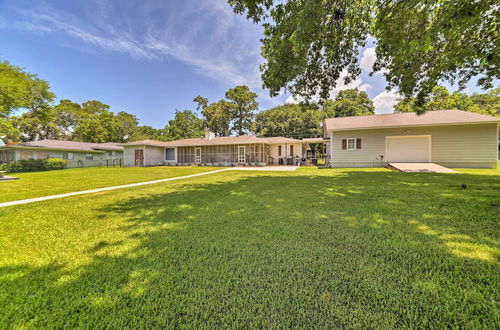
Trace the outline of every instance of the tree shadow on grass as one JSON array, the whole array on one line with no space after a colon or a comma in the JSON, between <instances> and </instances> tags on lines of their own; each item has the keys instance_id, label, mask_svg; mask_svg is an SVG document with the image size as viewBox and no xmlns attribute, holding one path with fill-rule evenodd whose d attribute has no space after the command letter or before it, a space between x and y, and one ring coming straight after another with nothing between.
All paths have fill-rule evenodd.
<instances>
[{"instance_id":1,"label":"tree shadow on grass","mask_svg":"<svg viewBox=\"0 0 500 330\"><path fill-rule=\"evenodd\" d=\"M345 172L341 175L310 176L274 174L255 176L251 175L214 183L180 185L176 191L165 193L160 190L138 189L136 196L99 206L92 215L104 224L111 218L120 218L117 237L99 240L87 252L91 262L68 270L67 265L53 264L42 266L17 265L0 268L1 304L0 323L12 326L57 327L349 327L436 327L440 326L495 327L498 297L498 211L491 206L498 202L499 178L471 175L409 174L385 172ZM461 183L468 183L469 189L460 189Z\"/></svg>"}]
</instances>

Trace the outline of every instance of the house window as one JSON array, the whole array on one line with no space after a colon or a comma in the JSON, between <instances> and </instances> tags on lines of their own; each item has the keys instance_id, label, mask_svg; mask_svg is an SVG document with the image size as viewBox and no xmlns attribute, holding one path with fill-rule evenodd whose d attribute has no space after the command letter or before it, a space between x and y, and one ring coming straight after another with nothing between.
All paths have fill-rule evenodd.
<instances>
[{"instance_id":1,"label":"house window","mask_svg":"<svg viewBox=\"0 0 500 330\"><path fill-rule=\"evenodd\" d=\"M26 160L33 159L33 152L31 151L20 151L20 160Z\"/></svg>"},{"instance_id":2,"label":"house window","mask_svg":"<svg viewBox=\"0 0 500 330\"><path fill-rule=\"evenodd\" d=\"M85 157L86 160L93 160L93 154L86 154Z\"/></svg>"},{"instance_id":3,"label":"house window","mask_svg":"<svg viewBox=\"0 0 500 330\"><path fill-rule=\"evenodd\" d=\"M290 145L290 156L293 156L294 152L293 154L294 150L294 146L292 145Z\"/></svg>"},{"instance_id":4,"label":"house window","mask_svg":"<svg viewBox=\"0 0 500 330\"><path fill-rule=\"evenodd\" d=\"M342 150L357 150L361 149L362 143L362 139L360 138L348 138L342 140Z\"/></svg>"},{"instance_id":5,"label":"house window","mask_svg":"<svg viewBox=\"0 0 500 330\"><path fill-rule=\"evenodd\" d=\"M107 152L109 157L112 157L113 156L113 152L111 151L109 151Z\"/></svg>"},{"instance_id":6,"label":"house window","mask_svg":"<svg viewBox=\"0 0 500 330\"><path fill-rule=\"evenodd\" d=\"M166 160L169 161L175 161L175 148L166 148Z\"/></svg>"},{"instance_id":7,"label":"house window","mask_svg":"<svg viewBox=\"0 0 500 330\"><path fill-rule=\"evenodd\" d=\"M278 147L278 156L282 156L282 147L280 144Z\"/></svg>"},{"instance_id":8,"label":"house window","mask_svg":"<svg viewBox=\"0 0 500 330\"><path fill-rule=\"evenodd\" d=\"M347 141L347 150L356 150L356 139L354 138L348 138Z\"/></svg>"},{"instance_id":9,"label":"house window","mask_svg":"<svg viewBox=\"0 0 500 330\"><path fill-rule=\"evenodd\" d=\"M73 160L74 158L74 153L70 152L63 152L63 159L69 160Z\"/></svg>"},{"instance_id":10,"label":"house window","mask_svg":"<svg viewBox=\"0 0 500 330\"><path fill-rule=\"evenodd\" d=\"M37 152L37 159L48 159L49 157L49 153L47 152Z\"/></svg>"}]
</instances>

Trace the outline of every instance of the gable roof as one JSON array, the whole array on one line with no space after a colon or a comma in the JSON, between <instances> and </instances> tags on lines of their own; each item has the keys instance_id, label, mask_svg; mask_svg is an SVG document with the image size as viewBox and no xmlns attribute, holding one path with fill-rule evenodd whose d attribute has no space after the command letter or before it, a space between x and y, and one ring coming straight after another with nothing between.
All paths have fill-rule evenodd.
<instances>
[{"instance_id":1,"label":"gable roof","mask_svg":"<svg viewBox=\"0 0 500 330\"><path fill-rule=\"evenodd\" d=\"M330 142L330 139L328 138L322 137L319 137L315 138L305 138L302 140L308 143L314 144L315 143L326 143Z\"/></svg>"},{"instance_id":2,"label":"gable roof","mask_svg":"<svg viewBox=\"0 0 500 330\"><path fill-rule=\"evenodd\" d=\"M126 143L122 146L137 146L142 145L163 147L202 146L224 145L245 144L263 143L270 144L293 143L306 143L301 140L283 137L273 137L263 138L252 135L243 135L241 136L237 136L217 137L212 139L196 138L184 139L166 142L154 140L143 140Z\"/></svg>"},{"instance_id":3,"label":"gable roof","mask_svg":"<svg viewBox=\"0 0 500 330\"><path fill-rule=\"evenodd\" d=\"M411 112L406 113L388 114L334 118L325 119L325 127L326 131L334 130L336 131L362 129L387 128L390 127L415 126L453 125L459 124L478 123L491 123L500 122L500 118L480 114L476 113L458 110L441 110L437 111L430 111L421 115Z\"/></svg>"},{"instance_id":4,"label":"gable roof","mask_svg":"<svg viewBox=\"0 0 500 330\"><path fill-rule=\"evenodd\" d=\"M267 143L272 144L294 143L305 143L305 141L291 138L283 137L268 137L264 138L261 138L267 141Z\"/></svg>"},{"instance_id":5,"label":"gable roof","mask_svg":"<svg viewBox=\"0 0 500 330\"><path fill-rule=\"evenodd\" d=\"M65 150L82 151L87 151L91 152L109 150L122 151L124 147L120 144L111 142L105 143L94 143L71 141L54 140L48 139L44 139L44 140L25 142L13 145L9 145L8 147L18 147L41 148L48 149Z\"/></svg>"}]
</instances>

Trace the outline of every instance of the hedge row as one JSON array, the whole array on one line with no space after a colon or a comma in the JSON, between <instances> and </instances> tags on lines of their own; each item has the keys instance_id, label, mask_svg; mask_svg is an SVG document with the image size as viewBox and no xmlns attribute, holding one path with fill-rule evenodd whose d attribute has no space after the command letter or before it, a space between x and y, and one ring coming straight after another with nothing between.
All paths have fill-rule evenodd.
<instances>
[{"instance_id":1,"label":"hedge row","mask_svg":"<svg viewBox=\"0 0 500 330\"><path fill-rule=\"evenodd\" d=\"M67 164L67 160L62 159L58 158L50 158L48 159L36 159L14 161L7 164L2 164L2 168L1 166L0 169L5 170L8 172L29 172L36 171L55 170L62 169L66 168Z\"/></svg>"}]
</instances>

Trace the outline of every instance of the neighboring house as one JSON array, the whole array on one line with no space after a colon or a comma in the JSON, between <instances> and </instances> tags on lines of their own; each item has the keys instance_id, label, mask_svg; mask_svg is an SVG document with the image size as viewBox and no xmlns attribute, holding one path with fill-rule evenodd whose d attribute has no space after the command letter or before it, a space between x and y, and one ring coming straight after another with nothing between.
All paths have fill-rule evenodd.
<instances>
[{"instance_id":1,"label":"neighboring house","mask_svg":"<svg viewBox=\"0 0 500 330\"><path fill-rule=\"evenodd\" d=\"M326 119L324 125L325 135L330 139L329 154L331 165L335 167L376 167L385 166L389 163L412 162L430 162L449 167L496 168L497 164L499 118L458 110L445 110L441 111L431 111L419 116L414 113L407 113L349 117Z\"/></svg>"},{"instance_id":2,"label":"neighboring house","mask_svg":"<svg viewBox=\"0 0 500 330\"><path fill-rule=\"evenodd\" d=\"M218 166L241 165L247 165L264 166L270 164L278 165L297 164L306 154L307 143L301 140L282 137L261 138L254 135L221 137L217 137L211 132L207 131L204 138L195 138L164 142L152 140L137 141L124 144L124 166L143 166L189 164L198 164Z\"/></svg>"},{"instance_id":3,"label":"neighboring house","mask_svg":"<svg viewBox=\"0 0 500 330\"><path fill-rule=\"evenodd\" d=\"M52 140L44 140L15 144L11 144L0 146L0 163L7 163L12 161L34 159L60 158L68 160L67 168L80 167L86 167L106 165L120 165L123 161L123 147L117 143L92 143L68 141Z\"/></svg>"}]
</instances>

